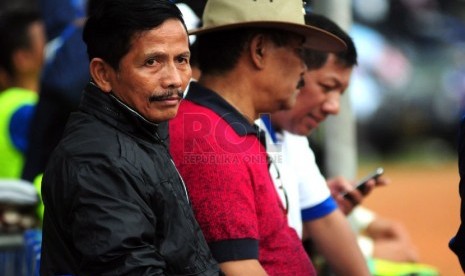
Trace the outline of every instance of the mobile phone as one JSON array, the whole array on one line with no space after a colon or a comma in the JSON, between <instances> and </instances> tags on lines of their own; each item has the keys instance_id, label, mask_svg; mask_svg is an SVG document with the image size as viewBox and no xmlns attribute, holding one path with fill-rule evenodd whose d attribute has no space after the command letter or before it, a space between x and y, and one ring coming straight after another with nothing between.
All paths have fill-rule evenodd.
<instances>
[{"instance_id":1,"label":"mobile phone","mask_svg":"<svg viewBox=\"0 0 465 276\"><path fill-rule=\"evenodd\" d=\"M372 179L375 179L382 175L384 173L384 169L382 167L378 167L378 168L366 176L355 185L354 189L356 189L363 193L364 190L367 182ZM344 192L343 195L346 198L351 191L347 191L349 192Z\"/></svg>"}]
</instances>

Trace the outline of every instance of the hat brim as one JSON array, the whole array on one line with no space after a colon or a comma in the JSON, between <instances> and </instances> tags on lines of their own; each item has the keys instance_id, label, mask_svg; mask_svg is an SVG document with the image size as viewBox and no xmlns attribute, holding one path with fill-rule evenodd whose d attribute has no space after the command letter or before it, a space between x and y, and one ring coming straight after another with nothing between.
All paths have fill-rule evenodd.
<instances>
[{"instance_id":1,"label":"hat brim","mask_svg":"<svg viewBox=\"0 0 465 276\"><path fill-rule=\"evenodd\" d=\"M338 52L346 50L346 44L336 36L322 29L311 26L284 22L270 21L250 21L248 22L236 23L224 25L208 27L203 27L189 30L189 35L200 35L220 31L241 28L253 27L270 28L288 31L306 37L303 47L321 51L332 52Z\"/></svg>"}]
</instances>

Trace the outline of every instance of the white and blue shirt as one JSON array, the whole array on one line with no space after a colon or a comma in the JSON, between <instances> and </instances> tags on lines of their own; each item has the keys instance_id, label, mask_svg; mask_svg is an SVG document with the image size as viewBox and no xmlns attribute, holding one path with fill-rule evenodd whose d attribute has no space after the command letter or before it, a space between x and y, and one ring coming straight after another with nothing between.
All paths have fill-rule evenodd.
<instances>
[{"instance_id":1,"label":"white and blue shirt","mask_svg":"<svg viewBox=\"0 0 465 276\"><path fill-rule=\"evenodd\" d=\"M295 135L286 131L280 132L276 132L272 127L268 117L263 116L256 122L266 133L267 152L274 164L270 168L270 173L278 193L282 201L284 206L288 205L288 221L290 226L294 228L300 237L302 237L302 222L313 220L323 217L331 213L338 208L336 201L332 197L324 177L317 166L314 154L309 145L307 137ZM280 179L276 179L278 174Z\"/></svg>"}]
</instances>

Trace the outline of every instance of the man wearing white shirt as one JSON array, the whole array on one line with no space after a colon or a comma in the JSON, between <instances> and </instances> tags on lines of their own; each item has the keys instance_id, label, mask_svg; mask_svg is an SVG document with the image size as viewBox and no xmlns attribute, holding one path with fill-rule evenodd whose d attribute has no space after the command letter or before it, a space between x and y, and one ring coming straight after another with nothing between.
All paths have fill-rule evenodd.
<instances>
[{"instance_id":1,"label":"man wearing white shirt","mask_svg":"<svg viewBox=\"0 0 465 276\"><path fill-rule=\"evenodd\" d=\"M347 87L352 70L356 63L356 51L353 43L349 36L328 19L312 14L307 14L306 19L312 19L311 25L320 27L340 37L347 44L347 51L339 53L325 53L313 51L305 51L304 56L308 68L304 76L305 83L297 98L296 105L291 110L275 112L268 117L262 115L261 128L266 130L267 142L267 151L272 161L270 167L270 173L274 179L275 185L284 205L288 207L288 222L304 240L310 237L319 251L325 258L337 275L365 275L367 269L367 265L343 212L338 207L336 200L332 197L326 181L317 167L313 153L310 148L306 136L322 121L329 115L337 114L339 110L339 97ZM354 193L353 202L359 202L363 196L359 193ZM342 206L349 209L353 207L351 202L347 201ZM370 188L375 184L371 182Z\"/></svg>"},{"instance_id":2,"label":"man wearing white shirt","mask_svg":"<svg viewBox=\"0 0 465 276\"><path fill-rule=\"evenodd\" d=\"M283 202L288 208L288 219L290 226L294 227L303 240L311 239L316 248L337 275L357 275L358 263L361 248L366 258L380 258L387 261L400 262L399 268L404 268L403 264L418 261L417 253L406 232L400 224L378 217L373 213L361 207L354 208L375 185L385 185L387 180L381 177L370 181L363 194L357 191L350 192L349 201L343 198L340 193L351 189L351 183L341 177L325 180L317 166L313 152L309 146L307 137L328 115L336 115L339 111L340 97L348 86L353 67L357 64L357 53L352 39L334 23L323 17L314 14L305 16L307 23L319 27L336 35L346 43L347 51L339 53L326 53L311 51L305 52L305 61L308 68L304 76L305 84L298 95L296 104L291 110L281 111L262 117L258 124L265 130L267 141L267 151L273 162L270 166L270 172L274 179L276 188ZM382 236L390 232L389 237L378 239L359 238L357 246L354 235L345 217L353 210L350 220L359 222L369 236ZM416 267L412 265L407 268L412 271L435 270L420 264ZM370 262L370 271L379 271L379 267Z\"/></svg>"}]
</instances>

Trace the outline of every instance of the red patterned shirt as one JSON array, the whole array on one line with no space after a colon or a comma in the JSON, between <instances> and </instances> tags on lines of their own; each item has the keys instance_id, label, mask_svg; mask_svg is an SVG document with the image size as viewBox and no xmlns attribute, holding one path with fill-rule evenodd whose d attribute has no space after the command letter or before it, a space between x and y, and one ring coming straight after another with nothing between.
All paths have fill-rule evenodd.
<instances>
[{"instance_id":1,"label":"red patterned shirt","mask_svg":"<svg viewBox=\"0 0 465 276\"><path fill-rule=\"evenodd\" d=\"M260 263L270 275L315 275L314 269L295 231L288 226L284 208L277 194L269 174L266 150L260 142L257 129L252 125L237 111L217 94L191 82L191 87L186 99L182 102L177 115L170 123L170 150L177 167L185 181L196 217L209 245L213 255L218 262L249 259L258 259Z\"/></svg>"}]
</instances>

